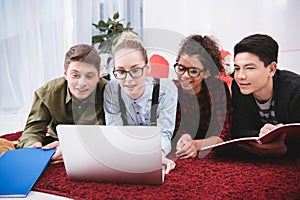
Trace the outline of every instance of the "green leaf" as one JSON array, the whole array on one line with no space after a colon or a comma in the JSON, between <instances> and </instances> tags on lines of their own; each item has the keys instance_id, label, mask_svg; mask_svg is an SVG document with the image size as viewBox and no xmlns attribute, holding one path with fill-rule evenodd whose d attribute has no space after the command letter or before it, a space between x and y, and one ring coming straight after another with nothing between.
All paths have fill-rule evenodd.
<instances>
[{"instance_id":1,"label":"green leaf","mask_svg":"<svg viewBox=\"0 0 300 200\"><path fill-rule=\"evenodd\" d=\"M103 20L101 20L98 22L98 26L101 27L105 27L105 23L106 24Z\"/></svg>"},{"instance_id":2,"label":"green leaf","mask_svg":"<svg viewBox=\"0 0 300 200\"><path fill-rule=\"evenodd\" d=\"M95 44L99 44L98 46L98 50L100 54L103 53L108 53L110 56L108 60L108 65L111 61L111 48L113 40L123 32L126 31L130 31L137 35L137 33L135 33L131 27L131 23L129 22L126 23L126 27L124 24L125 19L118 20L120 16L118 10L113 16L112 18L108 18L106 22L103 20L99 20L97 24L96 23L92 23L93 26L100 31L100 34L92 36L92 41L93 45Z\"/></svg>"},{"instance_id":3,"label":"green leaf","mask_svg":"<svg viewBox=\"0 0 300 200\"><path fill-rule=\"evenodd\" d=\"M102 42L104 39L105 38L101 35L95 35L97 36L92 36L92 42L93 46L94 44Z\"/></svg>"},{"instance_id":4,"label":"green leaf","mask_svg":"<svg viewBox=\"0 0 300 200\"><path fill-rule=\"evenodd\" d=\"M114 21L115 20L119 18L119 13L117 11L113 16Z\"/></svg>"},{"instance_id":5,"label":"green leaf","mask_svg":"<svg viewBox=\"0 0 300 200\"><path fill-rule=\"evenodd\" d=\"M125 30L124 29L122 24L118 24L116 27L116 33L121 33Z\"/></svg>"}]
</instances>

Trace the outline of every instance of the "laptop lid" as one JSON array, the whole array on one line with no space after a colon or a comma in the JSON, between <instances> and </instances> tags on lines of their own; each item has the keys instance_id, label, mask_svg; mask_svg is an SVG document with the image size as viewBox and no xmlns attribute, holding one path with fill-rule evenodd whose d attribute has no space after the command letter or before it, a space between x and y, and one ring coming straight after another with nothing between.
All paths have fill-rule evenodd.
<instances>
[{"instance_id":1,"label":"laptop lid","mask_svg":"<svg viewBox=\"0 0 300 200\"><path fill-rule=\"evenodd\" d=\"M149 126L114 126L92 125L57 125L57 131L65 166L68 178L72 180L79 180L105 182L131 183L142 184L150 184L159 185L163 183L164 179L164 174L162 168L161 136L159 127Z\"/></svg>"}]
</instances>

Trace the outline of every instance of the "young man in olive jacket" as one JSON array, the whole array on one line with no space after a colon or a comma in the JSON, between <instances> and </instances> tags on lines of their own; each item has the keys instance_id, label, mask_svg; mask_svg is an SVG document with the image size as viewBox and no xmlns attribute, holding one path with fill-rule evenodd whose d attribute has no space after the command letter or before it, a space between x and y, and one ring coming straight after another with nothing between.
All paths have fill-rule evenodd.
<instances>
[{"instance_id":1,"label":"young man in olive jacket","mask_svg":"<svg viewBox=\"0 0 300 200\"><path fill-rule=\"evenodd\" d=\"M52 158L53 163L62 161L62 156L57 137L56 126L59 124L96 124L101 125L105 124L103 105L103 91L107 81L99 77L100 71L100 58L96 49L90 45L82 44L71 47L65 56L64 73L64 77L55 79L47 83L35 91L33 104L23 133L18 142L17 148L32 147L42 147L45 149L56 148L56 152Z\"/></svg>"}]
</instances>

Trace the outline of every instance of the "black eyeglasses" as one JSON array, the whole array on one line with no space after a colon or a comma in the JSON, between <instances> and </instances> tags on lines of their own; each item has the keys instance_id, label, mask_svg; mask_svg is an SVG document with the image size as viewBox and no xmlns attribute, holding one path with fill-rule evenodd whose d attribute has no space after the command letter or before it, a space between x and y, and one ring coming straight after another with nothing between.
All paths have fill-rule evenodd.
<instances>
[{"instance_id":1,"label":"black eyeglasses","mask_svg":"<svg viewBox=\"0 0 300 200\"><path fill-rule=\"evenodd\" d=\"M138 78L142 76L143 76L143 72L144 68L148 65L146 63L143 67L139 68L134 68L128 71L124 70L113 70L113 73L116 79L121 80L126 79L128 73L133 78Z\"/></svg>"},{"instance_id":2,"label":"black eyeglasses","mask_svg":"<svg viewBox=\"0 0 300 200\"><path fill-rule=\"evenodd\" d=\"M200 76L201 73L205 71L205 69L200 69L196 67L192 67L188 68L178 63L175 63L174 66L175 72L178 74L182 75L187 71L189 76L193 78L195 78L199 76Z\"/></svg>"}]
</instances>

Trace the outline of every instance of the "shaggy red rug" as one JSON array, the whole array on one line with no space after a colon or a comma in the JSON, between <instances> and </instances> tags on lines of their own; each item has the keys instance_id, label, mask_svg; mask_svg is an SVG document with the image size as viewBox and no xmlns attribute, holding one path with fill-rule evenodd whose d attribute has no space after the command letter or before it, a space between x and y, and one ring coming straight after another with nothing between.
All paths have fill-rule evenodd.
<instances>
[{"instance_id":1,"label":"shaggy red rug","mask_svg":"<svg viewBox=\"0 0 300 200\"><path fill-rule=\"evenodd\" d=\"M300 199L300 157L294 157L268 158L262 158L244 153L232 151L231 152L211 153L204 158L200 159L194 159L176 160L176 168L167 175L166 174L165 183L161 186L136 185L128 184L108 184L93 182L77 182L68 180L63 163L48 166L43 173L34 186L33 190L67 197L75 199L177 199ZM1 137L11 140L17 140L21 133L17 133L5 135Z\"/></svg>"}]
</instances>

